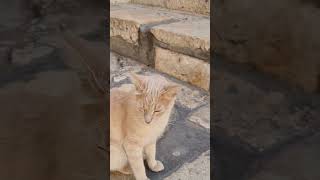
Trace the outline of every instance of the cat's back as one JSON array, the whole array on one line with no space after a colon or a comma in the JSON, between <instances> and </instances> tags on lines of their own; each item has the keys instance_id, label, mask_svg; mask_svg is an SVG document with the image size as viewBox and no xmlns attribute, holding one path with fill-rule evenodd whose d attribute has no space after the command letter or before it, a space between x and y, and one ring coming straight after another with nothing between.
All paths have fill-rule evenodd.
<instances>
[{"instance_id":1,"label":"cat's back","mask_svg":"<svg viewBox=\"0 0 320 180\"><path fill-rule=\"evenodd\" d=\"M125 84L119 87L113 88L110 91L110 130L111 138L115 138L115 139L119 140L122 138L123 134L122 130L124 125L124 121L127 115L127 110L128 102L131 97L134 93L135 90L134 85L130 84Z\"/></svg>"},{"instance_id":2,"label":"cat's back","mask_svg":"<svg viewBox=\"0 0 320 180\"><path fill-rule=\"evenodd\" d=\"M111 105L116 104L121 104L125 102L129 96L133 94L134 90L135 90L134 85L130 84L123 84L122 86L113 88L110 91L110 103Z\"/></svg>"}]
</instances>

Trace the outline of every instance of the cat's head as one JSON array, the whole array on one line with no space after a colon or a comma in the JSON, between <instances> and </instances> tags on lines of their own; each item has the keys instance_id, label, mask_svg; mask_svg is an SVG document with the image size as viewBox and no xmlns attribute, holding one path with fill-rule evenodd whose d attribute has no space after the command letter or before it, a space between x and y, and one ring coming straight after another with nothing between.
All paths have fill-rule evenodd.
<instances>
[{"instance_id":1,"label":"cat's head","mask_svg":"<svg viewBox=\"0 0 320 180\"><path fill-rule=\"evenodd\" d=\"M131 82L135 85L136 89L136 94L138 105L138 110L144 115L144 119L145 123L149 124L153 121L156 121L162 118L160 117L171 108L170 104L171 105L175 99L177 94L181 88L179 85L168 82L166 79L158 75L149 76L145 76L134 74L136 73L131 73Z\"/></svg>"}]
</instances>

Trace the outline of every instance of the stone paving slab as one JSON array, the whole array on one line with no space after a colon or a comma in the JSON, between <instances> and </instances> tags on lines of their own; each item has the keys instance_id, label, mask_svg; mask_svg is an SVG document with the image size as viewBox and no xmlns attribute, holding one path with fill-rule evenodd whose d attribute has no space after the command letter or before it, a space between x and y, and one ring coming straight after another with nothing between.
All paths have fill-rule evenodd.
<instances>
[{"instance_id":1,"label":"stone paving slab","mask_svg":"<svg viewBox=\"0 0 320 180\"><path fill-rule=\"evenodd\" d=\"M101 18L96 15L88 16L84 12L89 10L93 14L103 14L104 9L100 7L77 6L72 12L62 12L61 6L57 7L54 1L53 7L58 8L52 12L49 7L48 15L39 19L31 19L31 12L23 13L32 9L26 9L31 3L30 1L10 0L2 0L0 4L1 15L0 36L1 47L13 48L8 57L0 55L0 99L7 103L1 103L0 112L1 116L0 133L0 179L7 180L15 179L34 180L42 180L46 179L59 180L63 179L74 180L87 180L92 179L103 180L107 179L106 171L107 167L107 161L106 152L99 148L103 139L99 124L105 120L105 100L96 94L90 85L90 78L82 64L78 61L77 69L70 67L65 63L67 58L62 55L61 51L66 50L63 46L59 46L48 41L49 37L54 37L53 29L57 28L62 19L66 18L73 22L71 26L81 34L95 31L100 28L95 22ZM17 30L14 28L25 23L31 25ZM85 20L75 22L74 18L70 18L72 13L80 19ZM27 7L23 7L21 3L25 3ZM81 1L72 1L77 4Z\"/></svg>"},{"instance_id":2,"label":"stone paving slab","mask_svg":"<svg viewBox=\"0 0 320 180\"><path fill-rule=\"evenodd\" d=\"M206 61L210 61L210 18L187 18L178 22L167 24L163 24L152 27L150 31L154 37L157 41L159 46L192 56L202 59Z\"/></svg>"},{"instance_id":3,"label":"stone paving slab","mask_svg":"<svg viewBox=\"0 0 320 180\"><path fill-rule=\"evenodd\" d=\"M131 1L129 0L110 0L110 3L113 4L125 3L129 3Z\"/></svg>"},{"instance_id":4,"label":"stone paving slab","mask_svg":"<svg viewBox=\"0 0 320 180\"><path fill-rule=\"evenodd\" d=\"M146 5L163 7L165 8L178 10L191 12L193 13L197 13L207 15L211 14L210 13L210 0L131 0L132 3L142 4Z\"/></svg>"},{"instance_id":5,"label":"stone paving slab","mask_svg":"<svg viewBox=\"0 0 320 180\"><path fill-rule=\"evenodd\" d=\"M20 23L24 21L26 17L24 17L23 18L22 13L26 11L22 11L21 5L24 5L20 2L15 0L10 1L8 0L4 0L0 2L0 9L1 13L0 20L1 24L0 27L0 31L2 31L2 29L10 28L15 28L23 23ZM25 15L27 14L23 14Z\"/></svg>"},{"instance_id":6,"label":"stone paving slab","mask_svg":"<svg viewBox=\"0 0 320 180\"><path fill-rule=\"evenodd\" d=\"M279 152L274 154L272 157L261 161L260 164L262 164L259 171L249 179L252 180L302 180L302 179L309 180L315 180L320 179L320 171L319 173L320 159L319 153L320 151L320 136L318 133L317 135L307 138L298 143L293 144Z\"/></svg>"},{"instance_id":7,"label":"stone paving slab","mask_svg":"<svg viewBox=\"0 0 320 180\"><path fill-rule=\"evenodd\" d=\"M215 107L214 126L218 129L222 129L229 137L239 137L243 142L248 144L258 152L266 151L278 146L286 141L303 134L314 131L320 128L318 118L320 114L319 107L319 97L315 95L313 96L296 91L289 86L285 86L283 82L278 82L269 77L263 75L249 69L231 64L226 64L217 59L218 62L215 64L216 72L214 77L215 87L215 102L220 105Z\"/></svg>"},{"instance_id":8,"label":"stone paving slab","mask_svg":"<svg viewBox=\"0 0 320 180\"><path fill-rule=\"evenodd\" d=\"M1 179L28 179L32 180L55 179L75 179L79 180L98 179L106 179L106 157L105 152L99 149L100 138L98 124L105 117L104 106L104 100L97 97L87 81L88 78L80 77L81 73L70 69L60 58L59 52L55 48L50 54L31 59L31 61L22 65L11 65L10 71L1 71L0 77L7 77L0 79L0 95L2 100L7 103L1 105L0 109L2 117L0 135L0 156L2 167L0 170ZM26 57L30 56L26 53Z\"/></svg>"},{"instance_id":9,"label":"stone paving slab","mask_svg":"<svg viewBox=\"0 0 320 180\"><path fill-rule=\"evenodd\" d=\"M148 176L152 179L163 179L176 171L187 162L190 162L196 159L203 153L209 150L210 146L210 130L208 126L204 127L198 122L190 121L188 117L199 108L204 108L205 113L209 115L209 97L208 93L200 89L191 86L185 83L164 74L161 75L178 84L182 85L182 92L194 92L187 95L180 94L177 99L177 101L170 119L170 123L163 137L158 141L158 152L157 157L165 164L165 171L159 173L155 173L148 171ZM162 74L158 72L153 69L139 63L112 53L111 56L111 74L112 78L110 83L111 87L117 87L131 82L128 77L130 70L140 74L150 75L151 74ZM208 174L211 170L204 167L200 171L206 171ZM202 175L193 177L201 178L208 176ZM198 117L205 120L202 121L208 121L203 117ZM200 98L199 102L195 101L195 99ZM204 160L209 163L208 159ZM183 178L181 175L176 175ZM120 179L122 177L116 177Z\"/></svg>"},{"instance_id":10,"label":"stone paving slab","mask_svg":"<svg viewBox=\"0 0 320 180\"><path fill-rule=\"evenodd\" d=\"M163 180L209 180L210 178L210 171L207 170L210 169L210 152L208 151L204 153L195 160L192 162L184 164L181 168L168 177Z\"/></svg>"},{"instance_id":11,"label":"stone paving slab","mask_svg":"<svg viewBox=\"0 0 320 180\"><path fill-rule=\"evenodd\" d=\"M191 115L189 118L189 120L200 125L205 128L210 129L210 106L205 106L203 107L202 107L198 109L193 113Z\"/></svg>"},{"instance_id":12,"label":"stone paving slab","mask_svg":"<svg viewBox=\"0 0 320 180\"><path fill-rule=\"evenodd\" d=\"M119 36L126 41L135 45L138 45L140 27L143 25L157 23L171 19L171 17L166 14L162 14L162 15L158 12L150 8L142 8L131 6L121 6L119 5L117 9L117 6L111 8L110 15L110 37L117 36Z\"/></svg>"},{"instance_id":13,"label":"stone paving slab","mask_svg":"<svg viewBox=\"0 0 320 180\"><path fill-rule=\"evenodd\" d=\"M215 86L214 103L216 103L213 118L213 123L216 146L216 164L221 174L221 179L227 180L241 177L246 172L249 165L259 156L268 154L272 152L277 151L291 143L297 141L302 138L313 134L319 130L320 100L318 95L308 94L304 93L301 89L297 89L283 82L275 80L266 74L262 74L250 67L237 64L233 64L225 62L219 57L215 57L214 66L214 82Z\"/></svg>"}]
</instances>

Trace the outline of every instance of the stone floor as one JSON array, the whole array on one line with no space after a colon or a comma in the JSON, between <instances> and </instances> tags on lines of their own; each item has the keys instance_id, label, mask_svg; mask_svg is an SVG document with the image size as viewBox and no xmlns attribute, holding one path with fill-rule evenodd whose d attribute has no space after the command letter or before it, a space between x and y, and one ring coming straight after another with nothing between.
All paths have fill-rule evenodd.
<instances>
[{"instance_id":1,"label":"stone floor","mask_svg":"<svg viewBox=\"0 0 320 180\"><path fill-rule=\"evenodd\" d=\"M154 74L160 74L177 83L182 86L182 91L178 96L174 110L170 120L169 126L163 138L158 141L158 152L157 157L165 164L165 171L158 173L153 173L148 170L148 176L152 179L174 179L205 180L210 179L210 155L209 151L210 145L210 119L209 96L207 92L161 73L157 72L153 69L143 65L137 62L113 53L111 53L111 81L110 83L111 87L116 87L125 84L130 83L128 76L129 72L134 72L147 75ZM110 179L124 179L118 175L115 175Z\"/></svg>"},{"instance_id":2,"label":"stone floor","mask_svg":"<svg viewBox=\"0 0 320 180\"><path fill-rule=\"evenodd\" d=\"M103 8L93 6L90 13L89 5L82 9L76 6L66 7L67 11L57 4L53 5L48 14L41 18L32 18L27 15L30 10L22 8L20 0L5 0L0 2L1 15L0 36L0 97L1 101L0 108L1 119L0 124L0 179L7 180L19 179L30 180L42 180L46 179L59 180L85 180L94 179L103 180L107 179L107 162L106 151L100 148L103 141L102 131L99 126L101 122L105 122L106 111L105 106L105 99L95 92L89 82L89 77L84 67L77 61L77 66L71 66L66 59L77 59L74 53L70 53L68 57L64 52L65 48L48 40L56 36L55 30L60 22L66 22L71 23L75 34L80 34L93 41L104 41L103 31L97 32L104 27L99 26L99 22L104 20L103 15ZM87 24L81 24L81 20L85 20Z\"/></svg>"},{"instance_id":3,"label":"stone floor","mask_svg":"<svg viewBox=\"0 0 320 180\"><path fill-rule=\"evenodd\" d=\"M90 58L100 56L104 58L106 46L104 33L105 23L104 9L100 5L88 4L82 5L83 1L69 1L68 5L53 4L42 18L30 18L22 14L15 16L10 12L22 12L19 0L6 0L0 2L0 7L7 16L0 16L1 20L12 23L0 24L0 98L2 102L0 109L1 118L0 125L0 167L0 179L14 179L37 180L49 179L56 180L86 180L93 179L104 180L108 178L106 174L108 159L104 145L104 132L106 111L104 97L96 91L92 85L92 79L86 68L79 60L85 52L78 49L78 53L56 39L62 39L56 30L60 23L65 23L71 32L76 36L86 40L87 47L94 47L94 56L85 56ZM185 178L185 172L190 173L190 177L198 179L209 179L209 103L209 96L206 92L182 83L183 90L179 97L172 117L172 121L163 139L160 140L158 158L163 161L166 166L166 171L159 173L148 172L150 179L159 179L177 177ZM125 77L129 71L133 70L144 74L157 73L153 70L122 57L113 56L111 63L112 72L111 86L117 86L130 81ZM101 58L88 61L101 63ZM95 65L102 70L109 67ZM172 82L176 80L168 77ZM203 165L198 167L199 162Z\"/></svg>"},{"instance_id":4,"label":"stone floor","mask_svg":"<svg viewBox=\"0 0 320 180\"><path fill-rule=\"evenodd\" d=\"M311 179L302 175L305 170L314 174L309 177L319 177L316 172L311 169L302 168L299 164L314 164L319 164L320 160L313 154L315 159L311 160L311 155L305 152L317 151L317 141L311 138L315 133L319 132L320 95L304 93L301 89L293 87L282 81L278 81L269 75L257 72L255 69L249 66L229 63L221 58L223 57L216 56L214 63L214 110L213 121L215 152L215 163L217 180L247 179L252 176L260 180L265 174L268 179L290 179L294 180L292 170L299 174L298 179ZM302 148L306 138L309 143L308 147ZM295 159L293 154L301 156L301 160ZM291 159L285 160L287 157L291 157ZM262 165L265 161L267 165ZM291 144L299 144L294 146Z\"/></svg>"},{"instance_id":5,"label":"stone floor","mask_svg":"<svg viewBox=\"0 0 320 180\"><path fill-rule=\"evenodd\" d=\"M266 158L260 162L261 166L261 170L250 178L250 180L304 180L315 180L320 179L319 167L320 165L320 158L319 154L320 148L320 137L319 133L315 134L315 135L305 139L297 143L292 144L270 158Z\"/></svg>"}]
</instances>

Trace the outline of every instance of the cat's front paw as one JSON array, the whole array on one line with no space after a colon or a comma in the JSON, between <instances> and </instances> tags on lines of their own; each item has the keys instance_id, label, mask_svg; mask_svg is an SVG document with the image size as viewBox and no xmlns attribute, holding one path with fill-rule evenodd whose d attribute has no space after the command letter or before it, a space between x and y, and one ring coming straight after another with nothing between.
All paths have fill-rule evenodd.
<instances>
[{"instance_id":1,"label":"cat's front paw","mask_svg":"<svg viewBox=\"0 0 320 180\"><path fill-rule=\"evenodd\" d=\"M164 166L162 162L160 161L156 161L155 165L154 165L151 167L149 167L151 171L152 170L154 172L159 172L163 170L164 170Z\"/></svg>"}]
</instances>

